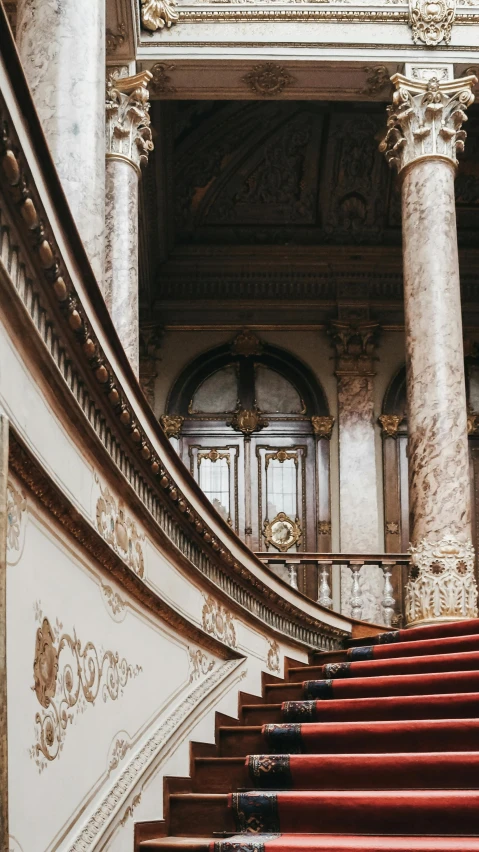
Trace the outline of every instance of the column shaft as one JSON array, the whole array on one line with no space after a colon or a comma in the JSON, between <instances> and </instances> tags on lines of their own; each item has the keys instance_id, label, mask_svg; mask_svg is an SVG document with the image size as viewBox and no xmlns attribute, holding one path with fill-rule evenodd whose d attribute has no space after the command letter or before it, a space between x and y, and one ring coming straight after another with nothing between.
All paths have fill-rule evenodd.
<instances>
[{"instance_id":1,"label":"column shaft","mask_svg":"<svg viewBox=\"0 0 479 852\"><path fill-rule=\"evenodd\" d=\"M402 211L407 372L410 527L412 565L406 591L406 617L409 625L477 616L477 589L474 574L474 552L471 541L470 514L470 497L463 343L454 187L456 152L464 149L465 132L460 128L467 117L464 111L474 99L470 90L477 78L470 76L454 81L447 65L442 71L440 83L435 69L417 66L408 78L398 74L391 78L397 89L388 112L388 132L381 146L390 164L397 167L402 183Z\"/></svg>"},{"instance_id":2,"label":"column shaft","mask_svg":"<svg viewBox=\"0 0 479 852\"><path fill-rule=\"evenodd\" d=\"M136 375L138 375L139 359L139 305L138 282L138 172L136 167L126 159L108 158L106 164L106 219L105 298L119 337Z\"/></svg>"},{"instance_id":3,"label":"column shaft","mask_svg":"<svg viewBox=\"0 0 479 852\"><path fill-rule=\"evenodd\" d=\"M454 194L454 167L452 162L428 159L415 163L406 171L402 185L402 209L409 447L410 540L416 546L423 538L438 542L446 534L453 535L464 541L470 539L470 496L462 328Z\"/></svg>"},{"instance_id":4,"label":"column shaft","mask_svg":"<svg viewBox=\"0 0 479 852\"><path fill-rule=\"evenodd\" d=\"M104 236L105 138L104 105L105 71L105 0L90 0L81 4L76 0L19 0L17 14L17 42L24 69L65 193L97 279L103 285Z\"/></svg>"}]
</instances>

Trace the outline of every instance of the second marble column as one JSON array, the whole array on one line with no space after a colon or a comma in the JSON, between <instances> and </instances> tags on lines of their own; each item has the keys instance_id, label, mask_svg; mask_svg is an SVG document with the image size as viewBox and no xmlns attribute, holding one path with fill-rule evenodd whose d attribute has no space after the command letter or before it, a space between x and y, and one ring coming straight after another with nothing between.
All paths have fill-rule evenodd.
<instances>
[{"instance_id":1,"label":"second marble column","mask_svg":"<svg viewBox=\"0 0 479 852\"><path fill-rule=\"evenodd\" d=\"M107 87L106 117L107 123L106 186L106 246L105 269L105 299L117 332L134 371L138 377L139 357L139 304L138 281L138 182L141 175L141 166L146 165L149 153L152 149L147 84L152 75L147 71L132 77L110 78Z\"/></svg>"},{"instance_id":2,"label":"second marble column","mask_svg":"<svg viewBox=\"0 0 479 852\"><path fill-rule=\"evenodd\" d=\"M465 134L460 128L466 117L464 110L473 100L471 88L475 78L449 79L446 66L441 81L421 67L414 70L413 80L398 74L391 78L397 89L389 111L388 132L382 147L390 163L396 166L401 179L407 375L410 530L412 566L406 594L406 615L409 625L477 616L477 590L474 575L474 553L471 540L469 468L461 307L454 188L457 150L463 150Z\"/></svg>"}]
</instances>

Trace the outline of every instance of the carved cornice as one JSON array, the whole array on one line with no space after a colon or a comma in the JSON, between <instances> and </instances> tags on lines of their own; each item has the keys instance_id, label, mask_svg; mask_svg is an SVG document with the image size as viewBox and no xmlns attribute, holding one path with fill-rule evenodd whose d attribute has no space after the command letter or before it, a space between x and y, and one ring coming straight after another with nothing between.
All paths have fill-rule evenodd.
<instances>
[{"instance_id":1,"label":"carved cornice","mask_svg":"<svg viewBox=\"0 0 479 852\"><path fill-rule=\"evenodd\" d=\"M443 41L448 45L451 39L452 29L456 13L456 0L409 0L410 15L409 20L412 31L414 43L422 42L428 46L436 46Z\"/></svg>"},{"instance_id":2,"label":"carved cornice","mask_svg":"<svg viewBox=\"0 0 479 852\"><path fill-rule=\"evenodd\" d=\"M19 153L19 142L14 133L6 106L0 101L1 134L0 139L0 178L2 189L10 200L15 224L22 234L21 244L32 247L27 259L18 254L5 222L0 251L16 300L39 331L39 341L56 375L66 376L60 391L85 419L85 425L98 437L98 445L131 490L133 499L147 512L145 516L175 549L176 556L190 572L202 574L224 594L267 625L293 640L315 647L336 648L346 631L319 620L282 596L245 565L253 558L244 545L245 563L240 563L185 496L159 457L157 446L163 442L159 430L154 443L140 423L93 329L67 270L61 265L60 252L47 223L47 217L30 173ZM124 564L121 581L146 595L151 609L164 606ZM59 518L76 537L75 511L68 520L66 508L58 511ZM206 497L192 484L207 518L210 511ZM143 414L154 432L154 419L144 410ZM22 477L28 483L31 474L28 463ZM30 266L36 273L27 279L24 271ZM175 470L176 454L172 453L171 464ZM231 533L225 525L224 534L227 540ZM168 459L169 444L162 448ZM85 533L80 529L80 541Z\"/></svg>"},{"instance_id":3,"label":"carved cornice","mask_svg":"<svg viewBox=\"0 0 479 852\"><path fill-rule=\"evenodd\" d=\"M440 81L435 76L427 80L414 80L397 73L391 79L396 88L392 105L387 108L388 117L386 138L379 145L379 150L384 152L389 165L395 167L400 174L406 167L426 157L434 157L448 160L457 167L456 151L463 151L466 132L461 129L463 122L468 120L464 110L475 101L471 89L477 79L473 76L460 78L456 80Z\"/></svg>"},{"instance_id":4,"label":"carved cornice","mask_svg":"<svg viewBox=\"0 0 479 852\"><path fill-rule=\"evenodd\" d=\"M148 156L153 147L149 113L149 95L147 85L152 76L149 71L144 71L134 76L128 77L121 77L114 75L109 75L106 89L106 131L107 157L119 157L126 158L138 169L148 163Z\"/></svg>"}]
</instances>

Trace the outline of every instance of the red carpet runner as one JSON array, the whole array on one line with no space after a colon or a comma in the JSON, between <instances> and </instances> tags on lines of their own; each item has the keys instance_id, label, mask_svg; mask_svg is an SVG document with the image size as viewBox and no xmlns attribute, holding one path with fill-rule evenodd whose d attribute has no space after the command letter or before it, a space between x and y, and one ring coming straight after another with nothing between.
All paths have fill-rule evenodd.
<instances>
[{"instance_id":1,"label":"red carpet runner","mask_svg":"<svg viewBox=\"0 0 479 852\"><path fill-rule=\"evenodd\" d=\"M227 800L239 833L235 836L210 842L210 852L355 852L479 852L479 620L391 632L349 647L344 662L291 670L288 683L268 686L268 701L281 700L283 723L263 725L261 732L265 753L245 757L245 792L232 793Z\"/></svg>"}]
</instances>

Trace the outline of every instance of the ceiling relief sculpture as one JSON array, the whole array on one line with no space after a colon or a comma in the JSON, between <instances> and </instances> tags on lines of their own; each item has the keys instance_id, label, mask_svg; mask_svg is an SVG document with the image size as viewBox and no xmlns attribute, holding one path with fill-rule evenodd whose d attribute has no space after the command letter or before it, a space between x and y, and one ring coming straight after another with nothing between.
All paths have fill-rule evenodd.
<instances>
[{"instance_id":1,"label":"ceiling relief sculpture","mask_svg":"<svg viewBox=\"0 0 479 852\"><path fill-rule=\"evenodd\" d=\"M385 112L382 105L330 105L305 102L217 102L213 105L184 102L177 107L176 138L173 148L177 244L362 245L400 245L400 196L394 177L389 172L377 148L385 127ZM459 207L468 207L468 213L463 217L459 208L459 225L465 226L459 237L463 245L473 243L473 230L479 223L479 196L477 147L479 143L479 120L477 111L472 110L468 129L469 137L467 152L461 163L457 185ZM390 85L382 68L372 68L371 86Z\"/></svg>"}]
</instances>

